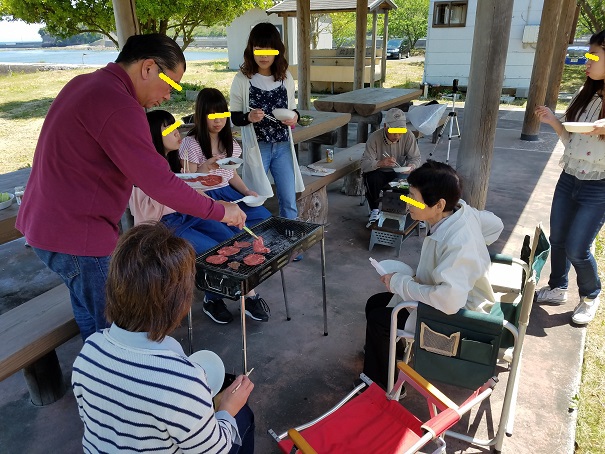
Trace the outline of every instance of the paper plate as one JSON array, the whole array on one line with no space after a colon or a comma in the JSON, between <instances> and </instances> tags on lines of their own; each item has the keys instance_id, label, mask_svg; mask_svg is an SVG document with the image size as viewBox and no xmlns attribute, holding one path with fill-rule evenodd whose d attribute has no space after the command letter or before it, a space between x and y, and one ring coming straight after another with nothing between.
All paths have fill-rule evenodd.
<instances>
[{"instance_id":1,"label":"paper plate","mask_svg":"<svg viewBox=\"0 0 605 454\"><path fill-rule=\"evenodd\" d=\"M212 398L221 390L225 376L225 369L222 359L215 353L208 350L201 350L192 354L189 358L190 361L197 364L203 368L206 374L206 381L211 390Z\"/></svg>"},{"instance_id":2,"label":"paper plate","mask_svg":"<svg viewBox=\"0 0 605 454\"><path fill-rule=\"evenodd\" d=\"M273 110L272 115L277 119L282 121L292 119L296 114L295 112L289 109L279 108Z\"/></svg>"},{"instance_id":3,"label":"paper plate","mask_svg":"<svg viewBox=\"0 0 605 454\"><path fill-rule=\"evenodd\" d=\"M216 161L220 168L227 169L235 169L239 168L242 164L243 163L243 159L235 157L227 157L229 158L224 158Z\"/></svg>"},{"instance_id":4,"label":"paper plate","mask_svg":"<svg viewBox=\"0 0 605 454\"><path fill-rule=\"evenodd\" d=\"M402 167L394 167L393 170L397 173L408 173L412 170L411 166L404 166Z\"/></svg>"},{"instance_id":5,"label":"paper plate","mask_svg":"<svg viewBox=\"0 0 605 454\"><path fill-rule=\"evenodd\" d=\"M567 131L572 132L580 133L585 132L591 132L595 127L594 123L582 122L562 122L563 125Z\"/></svg>"},{"instance_id":6,"label":"paper plate","mask_svg":"<svg viewBox=\"0 0 605 454\"><path fill-rule=\"evenodd\" d=\"M384 260L379 262L380 266L385 270L387 274L393 273L397 273L397 272L405 274L411 276L415 275L414 270L408 265L400 261L394 260Z\"/></svg>"}]
</instances>

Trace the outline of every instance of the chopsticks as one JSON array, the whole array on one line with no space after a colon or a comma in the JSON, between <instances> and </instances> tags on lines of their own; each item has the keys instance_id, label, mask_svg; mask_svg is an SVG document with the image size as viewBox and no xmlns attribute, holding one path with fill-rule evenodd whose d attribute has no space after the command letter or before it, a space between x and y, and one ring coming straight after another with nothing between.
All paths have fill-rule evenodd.
<instances>
[{"instance_id":1,"label":"chopsticks","mask_svg":"<svg viewBox=\"0 0 605 454\"><path fill-rule=\"evenodd\" d=\"M383 157L388 158L392 157L391 155L385 152L383 152ZM397 167L403 167L397 162L399 161L395 160Z\"/></svg>"},{"instance_id":2,"label":"chopsticks","mask_svg":"<svg viewBox=\"0 0 605 454\"><path fill-rule=\"evenodd\" d=\"M277 123L281 125L282 123L274 117L268 114L266 114L265 113L264 118L268 118L267 119ZM249 106L247 107L251 110L255 109L257 108L253 108Z\"/></svg>"},{"instance_id":3,"label":"chopsticks","mask_svg":"<svg viewBox=\"0 0 605 454\"><path fill-rule=\"evenodd\" d=\"M232 390L232 394L236 392L240 387L242 382L241 382ZM254 369L254 367L253 367L244 375L249 376Z\"/></svg>"},{"instance_id":4,"label":"chopsticks","mask_svg":"<svg viewBox=\"0 0 605 454\"><path fill-rule=\"evenodd\" d=\"M251 231L248 227L244 226L243 225L243 229L249 234L256 239L259 239L259 237Z\"/></svg>"}]
</instances>

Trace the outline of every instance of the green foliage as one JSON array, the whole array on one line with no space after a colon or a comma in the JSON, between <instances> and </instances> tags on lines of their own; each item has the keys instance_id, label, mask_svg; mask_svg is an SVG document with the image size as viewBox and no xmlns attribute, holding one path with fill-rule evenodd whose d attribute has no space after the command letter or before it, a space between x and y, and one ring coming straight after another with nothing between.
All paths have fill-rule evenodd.
<instances>
[{"instance_id":1,"label":"green foliage","mask_svg":"<svg viewBox=\"0 0 605 454\"><path fill-rule=\"evenodd\" d=\"M587 34L595 34L605 29L605 3L601 0L579 0L578 4L581 6L576 35Z\"/></svg>"},{"instance_id":2,"label":"green foliage","mask_svg":"<svg viewBox=\"0 0 605 454\"><path fill-rule=\"evenodd\" d=\"M419 38L426 36L428 27L429 4L429 0L393 0L398 8L389 12L389 18L388 25L389 37L407 37L412 48ZM333 43L334 47L350 46L354 46L356 29L356 24L355 13L331 13L332 25ZM384 26L384 15L380 14L377 26L377 37L382 37ZM367 30L370 35L372 26L372 16L368 14L368 21Z\"/></svg>"},{"instance_id":3,"label":"green foliage","mask_svg":"<svg viewBox=\"0 0 605 454\"><path fill-rule=\"evenodd\" d=\"M49 33L45 26L38 31L39 35L43 38L47 37L46 43L50 43L54 46L66 46L82 44L88 44L96 41L101 39L102 35L95 33L82 33L63 39L55 37Z\"/></svg>"},{"instance_id":4,"label":"green foliage","mask_svg":"<svg viewBox=\"0 0 605 454\"><path fill-rule=\"evenodd\" d=\"M409 41L412 48L418 39L427 36L429 8L429 0L394 0L399 8L389 15L389 35L392 37L406 37Z\"/></svg>"},{"instance_id":5,"label":"green foliage","mask_svg":"<svg viewBox=\"0 0 605 454\"><path fill-rule=\"evenodd\" d=\"M137 0L136 11L141 33L163 33L175 39L182 38L184 50L193 40L194 31L201 26L227 25L234 19L248 10L257 7L264 9L273 5L272 0ZM50 34L64 38L85 32L100 33L108 37L117 44L110 34L115 28L112 0L79 0L75 1L59 0L0 0L0 14L20 19L28 23L44 22Z\"/></svg>"}]
</instances>

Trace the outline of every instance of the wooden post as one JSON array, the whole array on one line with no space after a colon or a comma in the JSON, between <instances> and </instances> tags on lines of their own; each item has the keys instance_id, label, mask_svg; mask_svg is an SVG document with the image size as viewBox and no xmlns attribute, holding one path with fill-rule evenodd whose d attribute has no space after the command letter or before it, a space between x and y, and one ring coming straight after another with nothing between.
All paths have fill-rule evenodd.
<instances>
[{"instance_id":1,"label":"wooden post","mask_svg":"<svg viewBox=\"0 0 605 454\"><path fill-rule=\"evenodd\" d=\"M373 13L372 36L372 40L371 61L370 87L374 87L375 79L375 71L376 47L377 17L377 13L375 10Z\"/></svg>"},{"instance_id":2,"label":"wooden post","mask_svg":"<svg viewBox=\"0 0 605 454\"><path fill-rule=\"evenodd\" d=\"M289 28L288 24L289 20L289 16L285 15L282 19L283 23L283 40L284 46L286 50L286 57L289 63L292 64L290 58L293 54L290 49L289 36Z\"/></svg>"},{"instance_id":3,"label":"wooden post","mask_svg":"<svg viewBox=\"0 0 605 454\"><path fill-rule=\"evenodd\" d=\"M568 44L573 41L573 36L570 35L573 28L575 28L574 23L575 14L577 6L576 0L564 0L561 15L559 21L558 33L556 45L553 54L545 101L545 105L554 111L556 107L560 87L565 64L564 62L567 51Z\"/></svg>"},{"instance_id":4,"label":"wooden post","mask_svg":"<svg viewBox=\"0 0 605 454\"><path fill-rule=\"evenodd\" d=\"M380 86L382 89L383 83L386 79L386 64L387 52L388 30L388 22L389 10L385 10L384 15L383 39L383 44L382 48L383 52L381 62L381 81Z\"/></svg>"},{"instance_id":5,"label":"wooden post","mask_svg":"<svg viewBox=\"0 0 605 454\"><path fill-rule=\"evenodd\" d=\"M116 25L116 30L118 37L119 48L122 48L129 37L140 33L138 21L136 15L136 11L135 0L113 0L113 6Z\"/></svg>"},{"instance_id":6,"label":"wooden post","mask_svg":"<svg viewBox=\"0 0 605 454\"><path fill-rule=\"evenodd\" d=\"M364 87L364 73L365 63L366 43L367 21L367 14L368 4L367 0L357 0L356 15L356 41L355 48L354 71L354 76L353 89L360 89Z\"/></svg>"},{"instance_id":7,"label":"wooden post","mask_svg":"<svg viewBox=\"0 0 605 454\"><path fill-rule=\"evenodd\" d=\"M68 388L65 382L55 350L53 350L22 370L29 390L32 404L36 406L42 406L50 404L61 398L65 393Z\"/></svg>"},{"instance_id":8,"label":"wooden post","mask_svg":"<svg viewBox=\"0 0 605 454\"><path fill-rule=\"evenodd\" d=\"M482 26L474 28L474 35L467 95L464 111L464 126L457 157L457 170L464 180L464 190L463 197L466 202L479 209L484 209L486 200L497 122L512 20L513 0L482 0L478 2L475 23Z\"/></svg>"},{"instance_id":9,"label":"wooden post","mask_svg":"<svg viewBox=\"0 0 605 454\"><path fill-rule=\"evenodd\" d=\"M297 4L297 32L298 38L297 42L298 54L298 108L304 110L308 110L310 106L310 14L310 0L296 0Z\"/></svg>"},{"instance_id":10,"label":"wooden post","mask_svg":"<svg viewBox=\"0 0 605 454\"><path fill-rule=\"evenodd\" d=\"M528 98L522 130L521 140L532 141L537 141L540 127L540 121L535 112L536 107L545 103L546 91L555 44L559 19L561 13L562 3L558 0L545 0L543 6L537 44L529 90Z\"/></svg>"}]
</instances>

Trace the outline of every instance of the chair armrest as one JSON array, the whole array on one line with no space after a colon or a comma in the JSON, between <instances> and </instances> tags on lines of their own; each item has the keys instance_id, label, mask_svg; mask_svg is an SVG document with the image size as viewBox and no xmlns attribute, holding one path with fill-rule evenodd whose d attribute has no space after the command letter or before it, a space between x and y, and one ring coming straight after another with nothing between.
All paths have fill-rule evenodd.
<instances>
[{"instance_id":1,"label":"chair armrest","mask_svg":"<svg viewBox=\"0 0 605 454\"><path fill-rule=\"evenodd\" d=\"M510 255L495 253L490 253L490 259L492 263L499 263L507 265L511 265L513 262L513 257Z\"/></svg>"},{"instance_id":2,"label":"chair armrest","mask_svg":"<svg viewBox=\"0 0 605 454\"><path fill-rule=\"evenodd\" d=\"M290 439L299 450L304 454L318 454L313 448L296 429L291 429L287 431Z\"/></svg>"},{"instance_id":3,"label":"chair armrest","mask_svg":"<svg viewBox=\"0 0 605 454\"><path fill-rule=\"evenodd\" d=\"M436 406L442 410L448 408L457 410L458 406L433 385L425 379L407 364L402 361L397 363L397 366L401 372L407 377L406 381L429 400L433 402Z\"/></svg>"}]
</instances>

